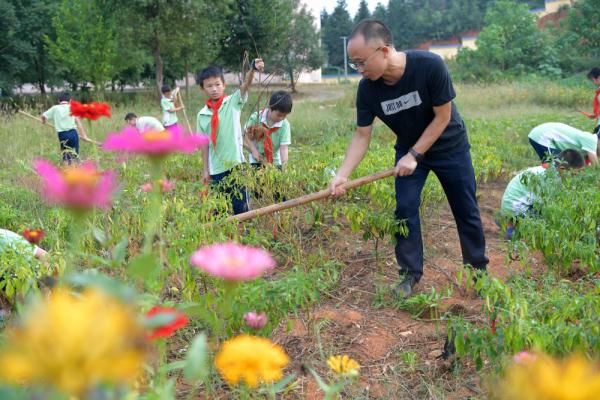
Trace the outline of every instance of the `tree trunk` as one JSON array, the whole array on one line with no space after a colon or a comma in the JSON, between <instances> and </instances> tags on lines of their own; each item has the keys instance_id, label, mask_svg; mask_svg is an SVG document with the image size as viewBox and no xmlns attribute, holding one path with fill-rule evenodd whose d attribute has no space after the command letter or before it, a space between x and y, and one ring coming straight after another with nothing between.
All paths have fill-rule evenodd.
<instances>
[{"instance_id":1,"label":"tree trunk","mask_svg":"<svg viewBox=\"0 0 600 400\"><path fill-rule=\"evenodd\" d=\"M189 99L189 66L187 54L186 55L184 59L184 63L185 81L185 93L186 99Z\"/></svg>"},{"instance_id":2,"label":"tree trunk","mask_svg":"<svg viewBox=\"0 0 600 400\"><path fill-rule=\"evenodd\" d=\"M44 72L45 72L43 64L39 58L36 58L35 62L35 66L37 73L37 82L40 92L42 95L46 94L45 85L45 76Z\"/></svg>"},{"instance_id":3,"label":"tree trunk","mask_svg":"<svg viewBox=\"0 0 600 400\"><path fill-rule=\"evenodd\" d=\"M294 79L294 72L292 67L290 67L288 71L288 72L290 76L290 84L292 93L297 93L296 88L296 83Z\"/></svg>"},{"instance_id":4,"label":"tree trunk","mask_svg":"<svg viewBox=\"0 0 600 400\"><path fill-rule=\"evenodd\" d=\"M163 74L163 61L161 56L160 41L159 34L158 30L155 30L155 34L153 44L153 53L155 64L155 76L156 84L159 96L161 96L161 88L163 84L164 75Z\"/></svg>"}]
</instances>

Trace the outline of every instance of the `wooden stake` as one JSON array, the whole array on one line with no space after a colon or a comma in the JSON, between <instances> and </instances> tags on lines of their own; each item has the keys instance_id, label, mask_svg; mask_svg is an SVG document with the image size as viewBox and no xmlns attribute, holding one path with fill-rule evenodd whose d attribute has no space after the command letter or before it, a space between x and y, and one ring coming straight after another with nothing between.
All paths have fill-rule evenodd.
<instances>
[{"instance_id":1,"label":"wooden stake","mask_svg":"<svg viewBox=\"0 0 600 400\"><path fill-rule=\"evenodd\" d=\"M271 205L236 215L231 216L225 220L227 222L241 222L287 209L296 207L300 205L323 199L330 197L331 192L329 188L324 190L306 195L280 203ZM377 180L393 176L394 172L394 168L389 170L381 171L377 173L359 178L342 184L341 187L347 190L355 188Z\"/></svg>"},{"instance_id":2,"label":"wooden stake","mask_svg":"<svg viewBox=\"0 0 600 400\"><path fill-rule=\"evenodd\" d=\"M192 132L191 124L190 124L182 97L181 92L180 90L177 91L177 95L179 98L179 102L182 107L183 107L183 111L184 117L186 121L188 128L188 133L191 134Z\"/></svg>"},{"instance_id":3,"label":"wooden stake","mask_svg":"<svg viewBox=\"0 0 600 400\"><path fill-rule=\"evenodd\" d=\"M41 118L35 116L20 109L19 108L18 113L19 113L50 127L54 129L54 125L48 122L44 123ZM96 145L99 146L101 143L89 138L85 138L81 137L81 139L85 141Z\"/></svg>"}]
</instances>

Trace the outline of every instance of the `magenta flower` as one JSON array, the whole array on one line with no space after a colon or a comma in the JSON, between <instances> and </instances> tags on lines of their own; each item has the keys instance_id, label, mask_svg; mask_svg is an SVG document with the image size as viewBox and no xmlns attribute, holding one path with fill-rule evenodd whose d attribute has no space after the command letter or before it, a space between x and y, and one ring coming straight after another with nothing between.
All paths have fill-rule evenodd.
<instances>
[{"instance_id":1,"label":"magenta flower","mask_svg":"<svg viewBox=\"0 0 600 400\"><path fill-rule=\"evenodd\" d=\"M254 311L244 314L244 320L246 324L249 328L256 329L256 330L261 329L266 325L268 319L266 313L258 313Z\"/></svg>"},{"instance_id":2,"label":"magenta flower","mask_svg":"<svg viewBox=\"0 0 600 400\"><path fill-rule=\"evenodd\" d=\"M266 251L262 249L238 244L231 242L216 244L200 248L192 255L190 260L191 264L210 275L230 281L242 281L251 280L259 277L266 271L275 268L275 262L271 255Z\"/></svg>"},{"instance_id":3,"label":"magenta flower","mask_svg":"<svg viewBox=\"0 0 600 400\"><path fill-rule=\"evenodd\" d=\"M46 160L37 160L34 164L34 168L42 179L42 193L48 203L80 210L87 210L96 207L105 209L111 206L113 196L117 189L116 174L112 171L99 171L93 162L87 162L73 166L69 166L59 170Z\"/></svg>"},{"instance_id":4,"label":"magenta flower","mask_svg":"<svg viewBox=\"0 0 600 400\"><path fill-rule=\"evenodd\" d=\"M206 135L196 134L186 135L180 127L176 126L169 130L159 131L148 131L141 133L136 129L131 127L127 127L118 133L110 133L103 145L103 150L147 155L153 157L162 157L174 152L187 153L191 153L203 147L208 145L209 140Z\"/></svg>"},{"instance_id":5,"label":"magenta flower","mask_svg":"<svg viewBox=\"0 0 600 400\"><path fill-rule=\"evenodd\" d=\"M160 179L159 183L161 187L161 193L164 193L169 192L174 189L175 184L173 182L166 179ZM140 190L147 193L152 191L153 189L153 183L152 185L151 181L140 186Z\"/></svg>"}]
</instances>

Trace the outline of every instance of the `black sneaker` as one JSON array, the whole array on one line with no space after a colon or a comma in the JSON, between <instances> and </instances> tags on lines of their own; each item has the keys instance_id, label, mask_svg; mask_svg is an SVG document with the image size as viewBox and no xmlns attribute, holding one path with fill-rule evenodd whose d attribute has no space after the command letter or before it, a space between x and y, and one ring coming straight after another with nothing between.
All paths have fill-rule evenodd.
<instances>
[{"instance_id":1,"label":"black sneaker","mask_svg":"<svg viewBox=\"0 0 600 400\"><path fill-rule=\"evenodd\" d=\"M405 299L411 296L413 292L413 289L417 282L417 280L415 277L408 275L400 282L394 285L392 289L393 294L396 299Z\"/></svg>"}]
</instances>

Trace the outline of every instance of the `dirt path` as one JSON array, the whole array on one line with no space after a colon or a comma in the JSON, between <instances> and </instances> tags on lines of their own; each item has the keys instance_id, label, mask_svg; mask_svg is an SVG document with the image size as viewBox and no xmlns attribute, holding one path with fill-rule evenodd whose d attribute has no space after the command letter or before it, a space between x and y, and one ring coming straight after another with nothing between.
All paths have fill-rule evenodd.
<instances>
[{"instance_id":1,"label":"dirt path","mask_svg":"<svg viewBox=\"0 0 600 400\"><path fill-rule=\"evenodd\" d=\"M425 242L425 262L424 275L417 288L417 293L430 293L433 287L439 293L452 288L452 294L442 301L442 308L415 318L407 312L391 308L387 288L398 279L392 245L385 244L377 261L373 253L371 244L366 244L355 234L345 235L345 243L336 244L355 250L347 252L346 267L336 290L326 294L324 300L311 312L301 314L274 333L275 340L284 346L292 358L316 367L322 373L327 373L321 360L332 354L348 354L362 364L360 388L354 389L344 398L361 399L465 399L480 394L478 377L471 366L463 366L458 376L450 370L449 363L439 358L445 339L445 321L439 318L446 312L459 312L471 319L483 318L480 311L483 302L470 293L466 293L456 285L456 272L463 266L455 224L447 204L436 216L426 217L424 222ZM502 277L512 268L518 268L517 263L505 259L506 249L493 216L499 205L504 186L503 182L479 185L480 206L490 261L489 270L492 275ZM304 377L296 394L301 399L322 399L323 395L313 378ZM376 308L377 303L385 304Z\"/></svg>"}]
</instances>

